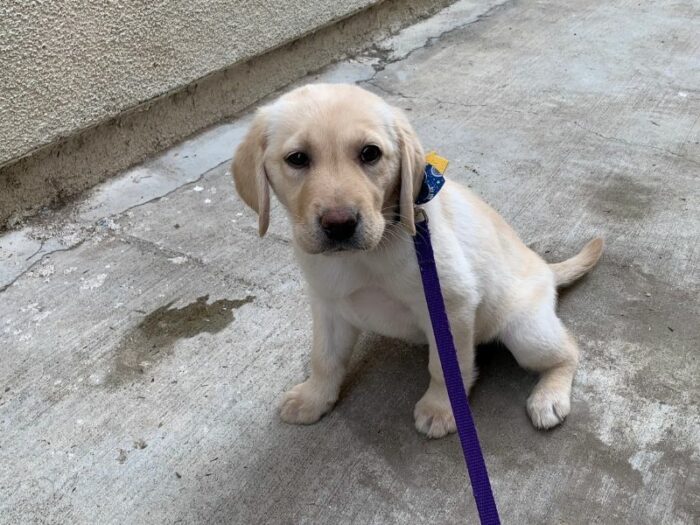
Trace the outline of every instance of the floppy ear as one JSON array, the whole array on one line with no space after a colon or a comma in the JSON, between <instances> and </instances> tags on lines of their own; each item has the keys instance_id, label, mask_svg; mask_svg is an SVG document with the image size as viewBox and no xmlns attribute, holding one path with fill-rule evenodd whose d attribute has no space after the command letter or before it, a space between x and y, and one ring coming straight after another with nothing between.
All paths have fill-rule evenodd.
<instances>
[{"instance_id":1,"label":"floppy ear","mask_svg":"<svg viewBox=\"0 0 700 525\"><path fill-rule=\"evenodd\" d=\"M401 158L400 175L400 193L399 202L401 223L413 237L416 233L414 211L414 203L420 191L425 163L423 149L415 132L403 112L395 107L395 126L397 133Z\"/></svg>"},{"instance_id":2,"label":"floppy ear","mask_svg":"<svg viewBox=\"0 0 700 525\"><path fill-rule=\"evenodd\" d=\"M263 162L263 158L266 145L266 124L264 115L259 111L243 141L237 148L232 165L233 177L237 191L242 200L259 215L259 235L264 237L269 225L270 196L269 185Z\"/></svg>"}]
</instances>

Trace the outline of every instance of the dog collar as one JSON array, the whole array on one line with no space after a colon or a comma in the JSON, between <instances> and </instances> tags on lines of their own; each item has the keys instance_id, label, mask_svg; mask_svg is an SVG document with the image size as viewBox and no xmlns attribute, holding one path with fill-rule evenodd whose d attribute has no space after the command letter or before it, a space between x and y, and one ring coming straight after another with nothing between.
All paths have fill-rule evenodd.
<instances>
[{"instance_id":1,"label":"dog collar","mask_svg":"<svg viewBox=\"0 0 700 525\"><path fill-rule=\"evenodd\" d=\"M434 198L443 186L445 182L443 174L447 168L448 160L438 155L435 152L431 152L426 155L426 164L424 168L424 175L421 187L417 198L415 204L420 205L424 204Z\"/></svg>"}]
</instances>

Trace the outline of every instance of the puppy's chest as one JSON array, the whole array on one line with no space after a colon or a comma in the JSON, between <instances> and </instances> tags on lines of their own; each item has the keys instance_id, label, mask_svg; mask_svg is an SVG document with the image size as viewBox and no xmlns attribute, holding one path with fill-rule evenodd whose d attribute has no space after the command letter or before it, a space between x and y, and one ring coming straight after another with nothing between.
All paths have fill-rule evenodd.
<instances>
[{"instance_id":1,"label":"puppy's chest","mask_svg":"<svg viewBox=\"0 0 700 525\"><path fill-rule=\"evenodd\" d=\"M414 313L408 304L400 300L382 288L375 286L367 286L357 290L339 302L340 311L342 316L353 325L364 331L377 333L385 336L397 338L416 343L425 343L425 337L419 326Z\"/></svg>"},{"instance_id":2,"label":"puppy's chest","mask_svg":"<svg viewBox=\"0 0 700 525\"><path fill-rule=\"evenodd\" d=\"M403 256L399 263L393 258L387 257L380 261L374 260L371 255L333 259L312 259L313 265L304 266L306 275L310 285L318 296L335 304L343 318L361 330L418 343L426 342L416 316L423 299L419 273L413 254L409 253L413 257Z\"/></svg>"}]
</instances>

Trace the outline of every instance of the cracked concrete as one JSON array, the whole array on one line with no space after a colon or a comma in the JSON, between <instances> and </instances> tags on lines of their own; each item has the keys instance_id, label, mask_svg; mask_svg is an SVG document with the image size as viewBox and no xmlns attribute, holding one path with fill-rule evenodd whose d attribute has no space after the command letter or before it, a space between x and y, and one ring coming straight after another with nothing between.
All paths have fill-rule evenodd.
<instances>
[{"instance_id":1,"label":"cracked concrete","mask_svg":"<svg viewBox=\"0 0 700 525\"><path fill-rule=\"evenodd\" d=\"M310 324L303 282L290 253L288 224L275 204L269 236L258 240L256 219L235 196L226 165L250 118L246 115L216 127L123 174L59 211L48 211L21 230L0 236L0 523L436 523L474 522L475 515L456 438L428 442L414 431L410 412L427 384L426 350L368 334L361 339L337 408L315 426L295 427L281 423L276 412L277 397L307 374ZM700 121L698 7L691 2L640 4L633 2L496 2L462 1L354 58L299 81L355 81L406 110L425 144L451 159L448 175L472 187L513 224L529 245L550 261L566 258L594 233L606 236L607 249L598 269L560 297L560 313L582 347L582 360L573 391L571 416L560 429L544 433L531 428L523 405L536 378L520 369L505 348L491 344L479 350L480 377L471 400L504 523L696 523L700 517L699 305L700 279Z\"/></svg>"}]
</instances>

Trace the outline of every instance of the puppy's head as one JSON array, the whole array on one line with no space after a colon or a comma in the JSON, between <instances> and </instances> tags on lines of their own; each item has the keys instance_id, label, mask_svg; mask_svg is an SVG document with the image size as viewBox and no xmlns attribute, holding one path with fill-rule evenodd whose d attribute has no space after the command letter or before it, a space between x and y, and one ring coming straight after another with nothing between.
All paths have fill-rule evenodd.
<instances>
[{"instance_id":1,"label":"puppy's head","mask_svg":"<svg viewBox=\"0 0 700 525\"><path fill-rule=\"evenodd\" d=\"M348 250L371 250L377 246L389 225L399 220L411 234L415 233L413 202L418 192L424 166L423 153L420 143L403 113L372 93L352 85L315 84L293 90L257 112L250 130L236 152L233 163L233 174L237 190L242 199L259 214L259 234L264 236L269 224L270 186L290 215L297 244L308 253L334 252Z\"/></svg>"}]
</instances>

